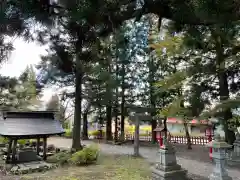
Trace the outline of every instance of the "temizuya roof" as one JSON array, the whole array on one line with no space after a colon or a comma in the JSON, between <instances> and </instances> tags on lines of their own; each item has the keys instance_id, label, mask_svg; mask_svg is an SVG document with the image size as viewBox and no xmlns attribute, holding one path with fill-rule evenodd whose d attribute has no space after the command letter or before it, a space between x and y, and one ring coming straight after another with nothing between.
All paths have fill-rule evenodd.
<instances>
[{"instance_id":1,"label":"temizuya roof","mask_svg":"<svg viewBox=\"0 0 240 180\"><path fill-rule=\"evenodd\" d=\"M62 127L61 123L57 120L54 119L54 114L53 112L41 111L32 111L30 112L5 112L4 111L3 116L0 120L0 135L3 136L10 137L31 136L41 136L48 135L46 136L55 135L59 135L64 133L64 129Z\"/></svg>"}]
</instances>

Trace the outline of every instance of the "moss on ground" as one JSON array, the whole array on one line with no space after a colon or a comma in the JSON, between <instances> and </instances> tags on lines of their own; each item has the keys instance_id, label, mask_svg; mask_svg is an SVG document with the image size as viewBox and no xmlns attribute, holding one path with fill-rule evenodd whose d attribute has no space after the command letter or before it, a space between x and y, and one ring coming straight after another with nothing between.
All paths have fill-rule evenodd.
<instances>
[{"instance_id":1,"label":"moss on ground","mask_svg":"<svg viewBox=\"0 0 240 180\"><path fill-rule=\"evenodd\" d=\"M56 169L48 171L42 174L40 173L26 175L18 177L18 180L96 180L94 179L103 180L150 180L150 165L144 159L140 158L135 158L130 156L108 155L100 155L98 162L94 165L84 166L79 167L73 166L68 166L60 167ZM11 179L16 180L16 176Z\"/></svg>"}]
</instances>

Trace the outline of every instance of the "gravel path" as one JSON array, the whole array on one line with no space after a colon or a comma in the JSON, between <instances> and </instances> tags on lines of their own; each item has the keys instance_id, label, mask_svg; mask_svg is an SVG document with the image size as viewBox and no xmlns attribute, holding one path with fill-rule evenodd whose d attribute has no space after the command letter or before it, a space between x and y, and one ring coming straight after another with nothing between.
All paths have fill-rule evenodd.
<instances>
[{"instance_id":1,"label":"gravel path","mask_svg":"<svg viewBox=\"0 0 240 180\"><path fill-rule=\"evenodd\" d=\"M177 160L180 165L187 170L192 177L194 177L194 180L203 180L208 179L209 174L211 173L213 169L213 165L211 163L207 162L198 161L193 159L185 158L177 156ZM133 152L133 147L129 146L110 145L108 144L100 144L100 147L101 151L106 153L113 154L132 154ZM157 148L140 147L140 153L145 159L151 163L155 163L156 162L158 158L157 153ZM57 138L51 138L48 140L48 144L53 144L58 147L61 148L70 148L71 146L71 139ZM228 169L229 176L230 175L233 179L234 180L240 180L240 170L234 169L230 168L232 169ZM94 142L88 141L83 141L83 144L88 145L93 143ZM196 153L196 156L198 156L198 153Z\"/></svg>"}]
</instances>

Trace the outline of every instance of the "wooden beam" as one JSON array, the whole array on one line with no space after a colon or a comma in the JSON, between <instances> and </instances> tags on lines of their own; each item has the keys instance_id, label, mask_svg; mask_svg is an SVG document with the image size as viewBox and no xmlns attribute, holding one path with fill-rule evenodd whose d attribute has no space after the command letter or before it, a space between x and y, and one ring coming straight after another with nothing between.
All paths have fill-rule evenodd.
<instances>
[{"instance_id":1,"label":"wooden beam","mask_svg":"<svg viewBox=\"0 0 240 180\"><path fill-rule=\"evenodd\" d=\"M7 152L6 163L9 163L10 161L10 156L12 149L12 145L13 139L11 138L9 138L8 148Z\"/></svg>"},{"instance_id":2,"label":"wooden beam","mask_svg":"<svg viewBox=\"0 0 240 180\"><path fill-rule=\"evenodd\" d=\"M13 141L12 154L12 163L15 163L16 161L16 153L17 143L17 139L14 139Z\"/></svg>"},{"instance_id":3,"label":"wooden beam","mask_svg":"<svg viewBox=\"0 0 240 180\"><path fill-rule=\"evenodd\" d=\"M36 147L37 155L39 155L40 151L40 138L37 138L37 142Z\"/></svg>"},{"instance_id":4,"label":"wooden beam","mask_svg":"<svg viewBox=\"0 0 240 180\"><path fill-rule=\"evenodd\" d=\"M44 137L43 140L43 160L46 160L47 158L47 137Z\"/></svg>"}]
</instances>

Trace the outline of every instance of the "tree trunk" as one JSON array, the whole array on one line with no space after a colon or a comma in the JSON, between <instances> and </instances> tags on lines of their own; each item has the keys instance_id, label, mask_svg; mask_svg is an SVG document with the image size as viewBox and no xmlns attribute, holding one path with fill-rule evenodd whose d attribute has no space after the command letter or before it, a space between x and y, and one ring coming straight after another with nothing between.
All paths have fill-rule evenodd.
<instances>
[{"instance_id":1,"label":"tree trunk","mask_svg":"<svg viewBox=\"0 0 240 180\"><path fill-rule=\"evenodd\" d=\"M113 91L113 87L109 85L111 84L109 83L107 83L106 90L109 100L108 98L108 102L106 106L106 140L110 140L109 141L113 140L112 131L112 113L113 107L112 109L113 98L113 94L112 96ZM110 75L108 80L111 81L112 67L113 63L112 65L112 59L110 58L108 62L108 71Z\"/></svg>"},{"instance_id":2,"label":"tree trunk","mask_svg":"<svg viewBox=\"0 0 240 180\"><path fill-rule=\"evenodd\" d=\"M134 140L134 156L136 157L140 156L139 151L139 128L140 124L138 115L136 115L135 118L135 125Z\"/></svg>"},{"instance_id":3,"label":"tree trunk","mask_svg":"<svg viewBox=\"0 0 240 180\"><path fill-rule=\"evenodd\" d=\"M184 122L185 136L186 134L187 142L187 149L192 149L191 142L191 138L189 133L188 126L186 122ZM184 119L184 121L185 121L185 120Z\"/></svg>"},{"instance_id":4,"label":"tree trunk","mask_svg":"<svg viewBox=\"0 0 240 180\"><path fill-rule=\"evenodd\" d=\"M222 43L221 37L219 35L213 34L215 38L216 46L216 58L217 64L217 74L219 82L219 89L220 101L223 101L229 99L229 89L226 71L224 55L224 49ZM225 109L223 113L223 119L221 122L222 126L223 124L225 135L225 141L232 145L236 139L235 134L232 130L229 130L228 126L228 122L232 117L232 113L230 107L229 109Z\"/></svg>"},{"instance_id":5,"label":"tree trunk","mask_svg":"<svg viewBox=\"0 0 240 180\"><path fill-rule=\"evenodd\" d=\"M154 119L153 118L151 122L152 130L152 142L155 143L157 142L156 137L156 131L153 131L156 129L157 125L157 121Z\"/></svg>"},{"instance_id":6,"label":"tree trunk","mask_svg":"<svg viewBox=\"0 0 240 180\"><path fill-rule=\"evenodd\" d=\"M115 127L114 140L116 143L118 140L118 118L117 114L119 113L116 113L115 118Z\"/></svg>"},{"instance_id":7,"label":"tree trunk","mask_svg":"<svg viewBox=\"0 0 240 180\"><path fill-rule=\"evenodd\" d=\"M80 59L77 59L76 73L75 82L75 103L74 116L73 133L72 146L73 150L78 150L82 149L81 142L81 112L82 94L82 78L83 76L80 67Z\"/></svg>"},{"instance_id":8,"label":"tree trunk","mask_svg":"<svg viewBox=\"0 0 240 180\"><path fill-rule=\"evenodd\" d=\"M125 140L125 135L124 133L125 129L124 131L125 125L125 108L124 110L125 106L125 73L126 75L125 68L124 62L125 64L124 60L122 63L121 72L121 127L120 125L121 133L120 140L123 141Z\"/></svg>"},{"instance_id":9,"label":"tree trunk","mask_svg":"<svg viewBox=\"0 0 240 180\"><path fill-rule=\"evenodd\" d=\"M154 95L155 91L154 87L155 87L155 75L158 68L157 69L155 62L154 64L153 50L152 48L149 49L150 53L149 52L150 56L148 66L148 74L149 74L148 78L149 84L150 96L150 102L151 108L156 108L156 96ZM151 122L152 130L152 141L153 143L157 142L156 135L156 131L153 130L157 127L157 120L152 118ZM150 15L148 16L149 20L149 37L151 37L153 35L154 27L153 25L154 23L153 19L155 19ZM154 112L151 112L151 116L153 117L156 116L156 112L154 109Z\"/></svg>"},{"instance_id":10,"label":"tree trunk","mask_svg":"<svg viewBox=\"0 0 240 180\"><path fill-rule=\"evenodd\" d=\"M112 138L112 107L111 105L107 105L106 110L106 140L110 140L111 142Z\"/></svg>"},{"instance_id":11,"label":"tree trunk","mask_svg":"<svg viewBox=\"0 0 240 180\"><path fill-rule=\"evenodd\" d=\"M83 131L82 135L83 133L82 139L84 140L88 140L89 139L88 136L88 117L87 119L88 113L84 113L83 116Z\"/></svg>"},{"instance_id":12,"label":"tree trunk","mask_svg":"<svg viewBox=\"0 0 240 180\"><path fill-rule=\"evenodd\" d=\"M167 117L164 117L163 125L164 129L163 128L164 132L164 136L167 137L168 130L167 127Z\"/></svg>"},{"instance_id":13,"label":"tree trunk","mask_svg":"<svg viewBox=\"0 0 240 180\"><path fill-rule=\"evenodd\" d=\"M114 111L115 109L115 130L114 139L116 143L118 140L118 117L119 113L117 112L119 112L118 107L119 109L119 97L118 99L119 95L118 86L117 86L115 91L116 91L115 107ZM118 83L119 75L119 69L118 62L118 58L116 58L116 83ZM118 54L117 49L116 50L116 54Z\"/></svg>"},{"instance_id":14,"label":"tree trunk","mask_svg":"<svg viewBox=\"0 0 240 180\"><path fill-rule=\"evenodd\" d=\"M124 109L125 105L125 97L124 93L122 93L122 97L120 98L122 98L121 107L121 128L120 126L121 131L121 135L120 140L123 141L125 140L125 135L124 131L126 130L124 130L125 124L125 117L124 112L125 114L124 110L125 111Z\"/></svg>"}]
</instances>

